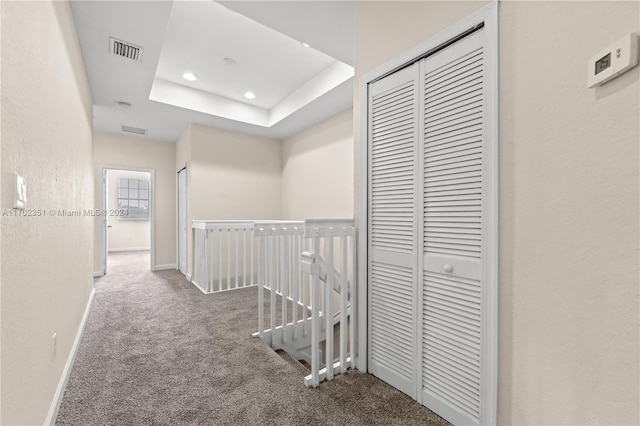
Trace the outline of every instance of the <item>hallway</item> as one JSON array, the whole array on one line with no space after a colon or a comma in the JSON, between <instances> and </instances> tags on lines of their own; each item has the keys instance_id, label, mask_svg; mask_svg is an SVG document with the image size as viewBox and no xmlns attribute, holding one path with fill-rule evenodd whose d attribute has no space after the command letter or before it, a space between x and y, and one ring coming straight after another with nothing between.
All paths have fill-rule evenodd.
<instances>
[{"instance_id":1,"label":"hallway","mask_svg":"<svg viewBox=\"0 0 640 426\"><path fill-rule=\"evenodd\" d=\"M96 280L95 298L57 419L59 425L128 424L339 424L422 424L445 425L445 421L378 379L355 371L339 376L315 389L308 389L302 384L306 368L285 355L276 353L250 334L257 329L257 302L256 287L209 295L204 295L175 270L156 272L148 271L148 252L124 252L109 255L109 274Z\"/></svg>"}]
</instances>

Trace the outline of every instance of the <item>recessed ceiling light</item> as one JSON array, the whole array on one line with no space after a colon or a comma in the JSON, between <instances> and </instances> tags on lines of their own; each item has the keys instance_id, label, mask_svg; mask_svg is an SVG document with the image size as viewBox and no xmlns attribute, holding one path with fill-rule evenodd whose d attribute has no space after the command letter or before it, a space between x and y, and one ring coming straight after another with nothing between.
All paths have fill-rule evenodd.
<instances>
[{"instance_id":1,"label":"recessed ceiling light","mask_svg":"<svg viewBox=\"0 0 640 426\"><path fill-rule=\"evenodd\" d=\"M249 91L244 94L245 99L246 98L251 99L255 99L256 97L256 95L252 92Z\"/></svg>"},{"instance_id":2,"label":"recessed ceiling light","mask_svg":"<svg viewBox=\"0 0 640 426\"><path fill-rule=\"evenodd\" d=\"M184 72L182 76L183 78L189 81L195 81L199 78L194 74L189 72Z\"/></svg>"},{"instance_id":3,"label":"recessed ceiling light","mask_svg":"<svg viewBox=\"0 0 640 426\"><path fill-rule=\"evenodd\" d=\"M225 57L223 60L226 64L231 66L236 65L237 62L232 58L228 57Z\"/></svg>"},{"instance_id":4,"label":"recessed ceiling light","mask_svg":"<svg viewBox=\"0 0 640 426\"><path fill-rule=\"evenodd\" d=\"M306 48L308 48L311 46L307 43L303 42L301 42L301 45Z\"/></svg>"},{"instance_id":5,"label":"recessed ceiling light","mask_svg":"<svg viewBox=\"0 0 640 426\"><path fill-rule=\"evenodd\" d=\"M127 109L131 107L132 105L133 104L123 101L118 101L117 103L119 107L124 108L122 109Z\"/></svg>"}]
</instances>

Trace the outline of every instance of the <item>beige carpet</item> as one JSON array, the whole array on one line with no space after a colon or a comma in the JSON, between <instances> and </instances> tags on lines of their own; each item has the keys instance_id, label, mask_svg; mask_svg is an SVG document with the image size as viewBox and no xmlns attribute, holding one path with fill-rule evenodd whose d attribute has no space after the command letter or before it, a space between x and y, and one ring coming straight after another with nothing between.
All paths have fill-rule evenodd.
<instances>
[{"instance_id":1,"label":"beige carpet","mask_svg":"<svg viewBox=\"0 0 640 426\"><path fill-rule=\"evenodd\" d=\"M149 272L148 251L111 254L108 275L96 280L96 295L57 419L58 425L246 425L250 424L273 425L384 425L403 424L447 425L445 421L398 391L372 376L355 371L341 375L315 389L308 389L303 385L304 367L287 356L275 352L250 335L257 329L257 288L249 288L205 296L176 271Z\"/></svg>"}]
</instances>

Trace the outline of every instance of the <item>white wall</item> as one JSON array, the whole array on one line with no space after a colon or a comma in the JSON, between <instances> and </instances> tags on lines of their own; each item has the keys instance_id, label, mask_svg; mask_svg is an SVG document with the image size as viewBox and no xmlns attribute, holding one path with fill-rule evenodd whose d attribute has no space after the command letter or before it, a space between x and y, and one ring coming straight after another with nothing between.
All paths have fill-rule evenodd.
<instances>
[{"instance_id":1,"label":"white wall","mask_svg":"<svg viewBox=\"0 0 640 426\"><path fill-rule=\"evenodd\" d=\"M282 143L282 218L293 220L315 217L353 217L354 195L354 158L353 135L353 111L348 110L285 140Z\"/></svg>"},{"instance_id":2,"label":"white wall","mask_svg":"<svg viewBox=\"0 0 640 426\"><path fill-rule=\"evenodd\" d=\"M153 192L155 199L155 220L154 224L155 236L155 267L176 267L176 186L175 163L175 143L159 141L133 136L94 132L94 155L93 159L96 187L95 191L96 195L95 203L97 207L101 206L100 193L101 179L99 166L103 165L152 169L155 170L155 188ZM98 238L102 221L98 216L94 223L96 235L96 244L94 260L94 271L100 271L99 246L100 242Z\"/></svg>"},{"instance_id":3,"label":"white wall","mask_svg":"<svg viewBox=\"0 0 640 426\"><path fill-rule=\"evenodd\" d=\"M232 219L279 219L281 215L281 156L280 141L237 133L195 124L191 124L177 143L176 167L188 162L187 171L188 247L188 273L193 274L193 249L191 219L225 220Z\"/></svg>"},{"instance_id":4,"label":"white wall","mask_svg":"<svg viewBox=\"0 0 640 426\"><path fill-rule=\"evenodd\" d=\"M597 89L586 89L586 61L593 55L630 31L640 31L640 2L528 2L503 4L501 19L501 208L501 342L501 396L503 423L640 424L640 366L639 345L640 331L638 290L639 266L639 207L640 73L638 68Z\"/></svg>"},{"instance_id":5,"label":"white wall","mask_svg":"<svg viewBox=\"0 0 640 426\"><path fill-rule=\"evenodd\" d=\"M150 220L144 221L119 220L118 216L109 217L109 224L111 227L108 231L108 251L147 250L150 248ZM117 178L136 179L150 181L150 174L146 172L141 172L118 170L108 170L108 210L114 209L115 210L119 209L118 204Z\"/></svg>"},{"instance_id":6,"label":"white wall","mask_svg":"<svg viewBox=\"0 0 640 426\"><path fill-rule=\"evenodd\" d=\"M278 219L281 215L281 164L280 141L232 132L199 125L192 125L191 132L192 154L191 160L192 170L191 202L193 219Z\"/></svg>"},{"instance_id":7,"label":"white wall","mask_svg":"<svg viewBox=\"0 0 640 426\"><path fill-rule=\"evenodd\" d=\"M2 217L1 302L1 424L44 424L77 333L93 287L93 222L92 217L52 215L48 210L82 211L93 208L92 141L92 101L69 4L65 2L1 2L2 27L1 31L2 173L18 173L27 179L28 209L44 209L45 217ZM3 197L9 194L6 175L2 175ZM54 357L52 349L52 335L57 333L57 349ZM4 200L1 208L10 208Z\"/></svg>"},{"instance_id":8,"label":"white wall","mask_svg":"<svg viewBox=\"0 0 640 426\"><path fill-rule=\"evenodd\" d=\"M586 60L621 36L640 29L639 2L508 2L500 3L500 185L499 424L639 424L640 378L638 277L639 273L639 154L640 124L639 67L598 89L586 89ZM396 56L484 5L478 2L356 2L356 78ZM359 96L356 92L356 126L359 122Z\"/></svg>"}]
</instances>

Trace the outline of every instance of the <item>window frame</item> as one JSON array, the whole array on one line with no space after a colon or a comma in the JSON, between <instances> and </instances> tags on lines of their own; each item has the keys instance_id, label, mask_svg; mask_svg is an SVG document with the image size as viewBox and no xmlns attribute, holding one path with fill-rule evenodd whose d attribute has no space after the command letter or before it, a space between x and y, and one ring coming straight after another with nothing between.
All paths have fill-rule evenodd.
<instances>
[{"instance_id":1,"label":"window frame","mask_svg":"<svg viewBox=\"0 0 640 426\"><path fill-rule=\"evenodd\" d=\"M116 180L117 199L118 209L127 211L127 215L117 215L118 221L138 221L142 222L146 221L150 221L150 183L148 179L139 179L118 177ZM137 205L136 210L136 216L129 216L132 201L135 201ZM140 202L146 202L146 215L140 216ZM131 198L131 191L132 189L137 191L137 196ZM146 198L141 197L140 190L146 191ZM121 197L123 189L127 190L126 197ZM124 180L127 183L126 188L123 184ZM146 186L146 188L139 188L142 186ZM135 181L135 185L130 184ZM122 201L125 201L124 207Z\"/></svg>"}]
</instances>

